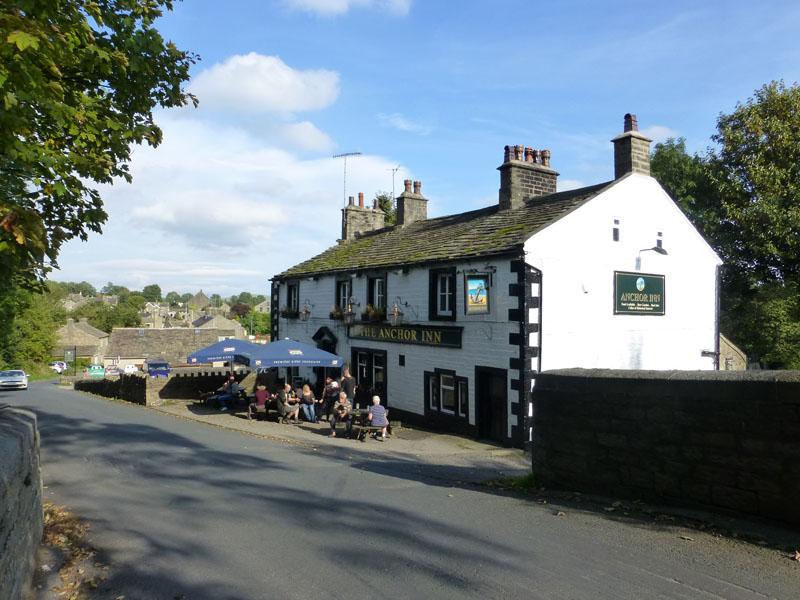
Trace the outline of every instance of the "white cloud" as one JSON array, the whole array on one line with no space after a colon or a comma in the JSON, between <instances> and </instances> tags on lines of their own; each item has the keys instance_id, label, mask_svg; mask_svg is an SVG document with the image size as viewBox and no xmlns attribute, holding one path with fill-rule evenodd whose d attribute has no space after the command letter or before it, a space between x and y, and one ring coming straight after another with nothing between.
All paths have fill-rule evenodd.
<instances>
[{"instance_id":1,"label":"white cloud","mask_svg":"<svg viewBox=\"0 0 800 600\"><path fill-rule=\"evenodd\" d=\"M136 289L155 282L165 291L195 292L200 289L228 296L245 290L266 294L270 277L334 245L341 232L342 185L343 171L342 161L327 156L308 158L283 148L280 134L266 140L263 132L201 120L173 112L159 114L158 121L164 132L164 142L156 149L137 146L130 167L135 182L100 188L109 217L103 235L90 235L90 243L67 242L60 256L61 271L53 274L54 280L71 281L87 280L100 287L109 281ZM370 201L376 190L386 189L387 171L398 162L366 154L347 162L347 196L363 192ZM328 138L309 123L286 126L298 138Z\"/></svg>"},{"instance_id":2,"label":"white cloud","mask_svg":"<svg viewBox=\"0 0 800 600\"><path fill-rule=\"evenodd\" d=\"M562 192L581 188L586 186L586 184L580 180L558 179L557 182L557 191Z\"/></svg>"},{"instance_id":3,"label":"white cloud","mask_svg":"<svg viewBox=\"0 0 800 600\"><path fill-rule=\"evenodd\" d=\"M654 143L660 143L664 142L670 137L674 138L678 137L678 132L664 126L656 125L641 130L642 134L653 140Z\"/></svg>"},{"instance_id":4,"label":"white cloud","mask_svg":"<svg viewBox=\"0 0 800 600\"><path fill-rule=\"evenodd\" d=\"M427 135L431 132L432 128L428 126L414 122L410 120L400 113L392 113L390 114L380 113L377 115L380 122L385 125L402 131L419 134L420 135Z\"/></svg>"},{"instance_id":5,"label":"white cloud","mask_svg":"<svg viewBox=\"0 0 800 600\"><path fill-rule=\"evenodd\" d=\"M284 4L293 9L325 16L333 16L346 13L352 8L372 8L384 11L394 15L403 16L407 15L410 10L411 0L284 0Z\"/></svg>"},{"instance_id":6,"label":"white cloud","mask_svg":"<svg viewBox=\"0 0 800 600\"><path fill-rule=\"evenodd\" d=\"M235 55L201 72L192 79L189 90L199 98L201 108L233 109L253 113L280 111L289 113L298 111L322 109L332 104L339 96L339 76L337 72L321 69L304 71L292 69L278 57L251 53L246 55Z\"/></svg>"},{"instance_id":7,"label":"white cloud","mask_svg":"<svg viewBox=\"0 0 800 600\"><path fill-rule=\"evenodd\" d=\"M281 137L286 141L297 148L329 153L335 145L333 141L328 135L318 129L311 123L307 121L290 124L283 126L281 133Z\"/></svg>"}]
</instances>

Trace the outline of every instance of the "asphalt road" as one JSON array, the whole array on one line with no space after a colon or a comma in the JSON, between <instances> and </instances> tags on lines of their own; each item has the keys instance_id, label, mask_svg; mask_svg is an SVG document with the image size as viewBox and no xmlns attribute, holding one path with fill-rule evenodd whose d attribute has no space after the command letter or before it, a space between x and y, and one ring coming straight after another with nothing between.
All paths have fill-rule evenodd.
<instances>
[{"instance_id":1,"label":"asphalt road","mask_svg":"<svg viewBox=\"0 0 800 600\"><path fill-rule=\"evenodd\" d=\"M800 565L777 551L674 526L622 519L596 511L571 510L474 486L457 486L440 472L433 479L391 459L369 456L369 444L324 451L212 427L119 402L111 402L38 381L26 392L2 393L0 399L38 414L45 497L87 520L91 527L90 537L112 567L106 586L127 600L167 600L389 597L395 598L656 599L800 598Z\"/></svg>"}]
</instances>

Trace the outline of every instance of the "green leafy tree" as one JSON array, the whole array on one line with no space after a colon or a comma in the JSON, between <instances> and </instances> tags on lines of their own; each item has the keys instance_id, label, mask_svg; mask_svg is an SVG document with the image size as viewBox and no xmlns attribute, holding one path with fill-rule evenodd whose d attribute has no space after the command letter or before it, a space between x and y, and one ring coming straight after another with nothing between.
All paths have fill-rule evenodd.
<instances>
[{"instance_id":1,"label":"green leafy tree","mask_svg":"<svg viewBox=\"0 0 800 600\"><path fill-rule=\"evenodd\" d=\"M137 307L128 303L121 303L115 306L111 306L102 301L98 300L84 303L71 312L70 316L77 320L85 317L90 325L108 333L115 327L137 327L141 325L141 318Z\"/></svg>"},{"instance_id":2,"label":"green leafy tree","mask_svg":"<svg viewBox=\"0 0 800 600\"><path fill-rule=\"evenodd\" d=\"M60 287L68 294L81 294L85 297L93 297L97 295L97 291L95 287L86 281L79 282L81 283L69 282L57 282Z\"/></svg>"},{"instance_id":3,"label":"green leafy tree","mask_svg":"<svg viewBox=\"0 0 800 600\"><path fill-rule=\"evenodd\" d=\"M109 282L100 290L103 295L126 295L130 294L130 290L123 286L114 284L111 282Z\"/></svg>"},{"instance_id":4,"label":"green leafy tree","mask_svg":"<svg viewBox=\"0 0 800 600\"><path fill-rule=\"evenodd\" d=\"M394 201L390 193L382 191L377 191L375 197L381 210L385 213L385 226L393 226L396 222L396 208L394 204Z\"/></svg>"},{"instance_id":5,"label":"green leafy tree","mask_svg":"<svg viewBox=\"0 0 800 600\"><path fill-rule=\"evenodd\" d=\"M43 365L51 360L57 340L57 330L66 320L65 311L59 306L64 293L57 285L51 284L40 293L34 293L18 285L4 285L0 291L0 364L34 370L37 363L43 370Z\"/></svg>"},{"instance_id":6,"label":"green leafy tree","mask_svg":"<svg viewBox=\"0 0 800 600\"><path fill-rule=\"evenodd\" d=\"M178 303L181 302L181 298L179 294L175 291L171 291L170 293L169 291L165 297L166 301L173 305Z\"/></svg>"},{"instance_id":7,"label":"green leafy tree","mask_svg":"<svg viewBox=\"0 0 800 600\"><path fill-rule=\"evenodd\" d=\"M142 294L138 293L133 293L128 296L125 299L121 304L123 304L131 307L138 311L142 309L147 301L147 299Z\"/></svg>"},{"instance_id":8,"label":"green leafy tree","mask_svg":"<svg viewBox=\"0 0 800 600\"><path fill-rule=\"evenodd\" d=\"M160 302L162 298L162 292L160 286L153 284L144 287L142 293L146 300L152 302Z\"/></svg>"},{"instance_id":9,"label":"green leafy tree","mask_svg":"<svg viewBox=\"0 0 800 600\"><path fill-rule=\"evenodd\" d=\"M271 328L271 321L269 313L262 313L251 311L245 316L237 319L248 332L250 332L252 327L251 335L258 335L262 337L269 335Z\"/></svg>"},{"instance_id":10,"label":"green leafy tree","mask_svg":"<svg viewBox=\"0 0 800 600\"><path fill-rule=\"evenodd\" d=\"M800 368L800 334L796 325L800 320L800 204L800 90L797 84L788 88L781 81L762 86L745 104L738 104L731 115L720 115L713 141L718 144L704 156L688 156L682 139L656 145L651 162L652 173L676 200L724 261L721 277L721 330L745 350L753 360L774 368Z\"/></svg>"},{"instance_id":11,"label":"green leafy tree","mask_svg":"<svg viewBox=\"0 0 800 600\"><path fill-rule=\"evenodd\" d=\"M194 296L190 293L186 293L180 296L180 298L181 302L186 303Z\"/></svg>"},{"instance_id":12,"label":"green leafy tree","mask_svg":"<svg viewBox=\"0 0 800 600\"><path fill-rule=\"evenodd\" d=\"M154 108L181 106L197 100L181 88L196 57L164 41L153 25L165 10L172 10L173 0L19 0L0 4L0 280L16 274L20 285L41 288L41 279L54 266L62 243L72 238L87 239L89 231L99 232L107 217L99 192L91 185L111 183L116 177L131 181L128 165L133 144L159 145L163 134L152 120Z\"/></svg>"}]
</instances>

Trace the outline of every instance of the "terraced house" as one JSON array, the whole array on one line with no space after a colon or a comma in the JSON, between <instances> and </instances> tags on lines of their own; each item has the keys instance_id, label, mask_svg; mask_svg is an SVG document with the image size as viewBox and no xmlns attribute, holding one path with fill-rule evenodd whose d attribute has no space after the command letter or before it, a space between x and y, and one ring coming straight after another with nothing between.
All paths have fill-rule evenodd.
<instances>
[{"instance_id":1,"label":"terraced house","mask_svg":"<svg viewBox=\"0 0 800 600\"><path fill-rule=\"evenodd\" d=\"M379 392L395 418L519 446L529 440L530 393L538 370L561 368L710 369L718 367L717 272L721 261L654 178L650 177L650 140L639 132L635 116L625 115L624 132L613 140L615 180L559 193L549 151L507 145L500 168L499 201L494 206L429 220L420 182L405 181L405 190L397 199L397 225L384 228L384 212L353 199L343 210L341 239L330 249L275 276L272 280L273 339L289 337L331 350L351 361L353 375Z\"/></svg>"}]
</instances>

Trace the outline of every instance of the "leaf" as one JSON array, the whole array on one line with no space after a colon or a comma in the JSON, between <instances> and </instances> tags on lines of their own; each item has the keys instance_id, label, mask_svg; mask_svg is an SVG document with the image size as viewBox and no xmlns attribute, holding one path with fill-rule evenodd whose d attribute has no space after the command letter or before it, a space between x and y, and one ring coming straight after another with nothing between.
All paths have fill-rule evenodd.
<instances>
[{"instance_id":1,"label":"leaf","mask_svg":"<svg viewBox=\"0 0 800 600\"><path fill-rule=\"evenodd\" d=\"M563 511L559 511L555 513L555 516L560 517L565 516L565 513Z\"/></svg>"},{"instance_id":2,"label":"leaf","mask_svg":"<svg viewBox=\"0 0 800 600\"><path fill-rule=\"evenodd\" d=\"M694 541L693 538L692 538L688 536L682 536L684 535L680 536L680 539L687 541Z\"/></svg>"},{"instance_id":3,"label":"leaf","mask_svg":"<svg viewBox=\"0 0 800 600\"><path fill-rule=\"evenodd\" d=\"M34 35L19 31L15 31L9 34L6 41L12 44L16 44L17 48L22 51L29 47L33 47L33 49L38 50L39 46L39 41Z\"/></svg>"},{"instance_id":4,"label":"leaf","mask_svg":"<svg viewBox=\"0 0 800 600\"><path fill-rule=\"evenodd\" d=\"M789 555L789 557L790 559L795 561L800 562L800 551L795 551L793 555Z\"/></svg>"}]
</instances>

